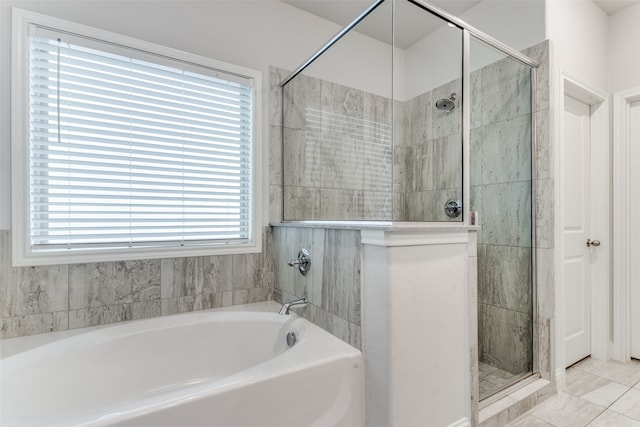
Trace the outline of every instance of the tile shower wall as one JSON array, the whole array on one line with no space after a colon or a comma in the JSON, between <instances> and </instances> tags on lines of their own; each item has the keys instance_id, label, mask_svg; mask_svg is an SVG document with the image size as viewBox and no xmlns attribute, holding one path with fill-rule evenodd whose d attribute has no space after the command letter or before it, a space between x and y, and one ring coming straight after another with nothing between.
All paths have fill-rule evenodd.
<instances>
[{"instance_id":1,"label":"tile shower wall","mask_svg":"<svg viewBox=\"0 0 640 427\"><path fill-rule=\"evenodd\" d=\"M390 220L392 213L392 152L390 100L386 98L300 74L283 89L284 109L284 211L288 220L350 220L364 218L372 220Z\"/></svg>"},{"instance_id":2,"label":"tile shower wall","mask_svg":"<svg viewBox=\"0 0 640 427\"><path fill-rule=\"evenodd\" d=\"M264 229L264 251L259 254L250 254L79 264L27 267L11 267L11 240L9 231L0 231L0 339L118 322L268 300L272 298L274 279L272 240L270 229Z\"/></svg>"},{"instance_id":3,"label":"tile shower wall","mask_svg":"<svg viewBox=\"0 0 640 427\"><path fill-rule=\"evenodd\" d=\"M395 190L398 195L395 220L406 221L460 221L460 218L450 218L445 214L444 207L447 200L453 198L462 199L462 146L460 94L461 80L457 79L402 103L396 103L396 115L399 119L396 127L394 151L395 160ZM444 98L449 98L453 92L457 97L456 108L449 112L440 111L435 108L435 101Z\"/></svg>"},{"instance_id":4,"label":"tile shower wall","mask_svg":"<svg viewBox=\"0 0 640 427\"><path fill-rule=\"evenodd\" d=\"M536 77L536 92L535 131L536 137L533 164L536 172L535 181L535 223L536 291L534 342L534 364L541 376L555 384L556 377L555 373L556 365L555 358L552 352L552 327L555 309L555 273L553 260L555 255L554 240L554 215L553 192L554 184L552 147L555 142L552 138L552 112L550 108L550 95L553 91L550 74L551 65L549 40L522 51L527 55L539 62Z\"/></svg>"}]
</instances>

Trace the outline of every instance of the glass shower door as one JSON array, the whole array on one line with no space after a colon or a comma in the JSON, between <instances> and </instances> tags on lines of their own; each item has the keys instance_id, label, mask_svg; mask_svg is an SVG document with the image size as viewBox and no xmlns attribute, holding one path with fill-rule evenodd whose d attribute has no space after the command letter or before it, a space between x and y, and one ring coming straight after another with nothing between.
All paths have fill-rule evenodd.
<instances>
[{"instance_id":1,"label":"glass shower door","mask_svg":"<svg viewBox=\"0 0 640 427\"><path fill-rule=\"evenodd\" d=\"M471 120L471 210L480 212L481 228L478 234L478 326L480 399L485 398L517 382L533 372L533 332L534 316L532 224L532 146L531 71L529 67L489 47L482 42L471 38L471 89L472 97Z\"/></svg>"}]
</instances>

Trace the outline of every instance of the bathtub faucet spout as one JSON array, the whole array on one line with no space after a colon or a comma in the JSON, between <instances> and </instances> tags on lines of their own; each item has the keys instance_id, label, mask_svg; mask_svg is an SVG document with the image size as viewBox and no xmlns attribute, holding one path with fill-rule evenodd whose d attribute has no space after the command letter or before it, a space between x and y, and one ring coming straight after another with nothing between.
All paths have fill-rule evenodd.
<instances>
[{"instance_id":1,"label":"bathtub faucet spout","mask_svg":"<svg viewBox=\"0 0 640 427\"><path fill-rule=\"evenodd\" d=\"M306 297L302 297L283 303L281 309L280 307L279 314L282 315L289 315L290 313L290 308L294 306L304 306L308 304L308 301Z\"/></svg>"}]
</instances>

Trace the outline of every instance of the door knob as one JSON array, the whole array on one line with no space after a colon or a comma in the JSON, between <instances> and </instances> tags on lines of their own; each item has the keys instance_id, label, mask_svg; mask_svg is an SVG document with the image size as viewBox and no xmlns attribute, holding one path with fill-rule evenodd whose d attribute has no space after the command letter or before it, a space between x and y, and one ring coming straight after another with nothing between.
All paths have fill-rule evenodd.
<instances>
[{"instance_id":1,"label":"door knob","mask_svg":"<svg viewBox=\"0 0 640 427\"><path fill-rule=\"evenodd\" d=\"M587 239L586 244L587 247L592 247L590 246L598 247L602 244L601 243L599 240L595 240Z\"/></svg>"}]
</instances>

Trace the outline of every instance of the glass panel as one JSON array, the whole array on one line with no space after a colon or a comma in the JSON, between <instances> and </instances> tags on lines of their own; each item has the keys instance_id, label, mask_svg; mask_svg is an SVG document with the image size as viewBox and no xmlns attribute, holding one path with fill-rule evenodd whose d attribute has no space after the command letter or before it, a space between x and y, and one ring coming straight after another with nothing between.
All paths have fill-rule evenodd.
<instances>
[{"instance_id":1,"label":"glass panel","mask_svg":"<svg viewBox=\"0 0 640 427\"><path fill-rule=\"evenodd\" d=\"M462 190L462 30L408 1L398 1L396 5L395 47L399 57L404 61L396 61L396 76L404 77L395 81L394 90L395 108L394 149L395 161L394 188L396 192L396 208L394 219L402 221L462 221L461 209L451 218L444 209L447 203L457 203L461 206Z\"/></svg>"},{"instance_id":2,"label":"glass panel","mask_svg":"<svg viewBox=\"0 0 640 427\"><path fill-rule=\"evenodd\" d=\"M284 220L392 220L392 214L392 59L392 1L385 1L354 28L283 88L283 114Z\"/></svg>"},{"instance_id":3,"label":"glass panel","mask_svg":"<svg viewBox=\"0 0 640 427\"><path fill-rule=\"evenodd\" d=\"M485 398L511 385L532 373L533 365L532 187L531 173L532 151L531 72L529 67L504 55L472 37L471 44L471 210L480 212L481 230L478 235L478 323L480 382L480 400Z\"/></svg>"},{"instance_id":4,"label":"glass panel","mask_svg":"<svg viewBox=\"0 0 640 427\"><path fill-rule=\"evenodd\" d=\"M462 199L461 77L462 73L462 31L409 1L388 1L383 3L299 75L283 88L284 220L341 220L462 221L462 215L448 217L444 208L448 201L456 202ZM395 19L392 34L392 15Z\"/></svg>"}]
</instances>

